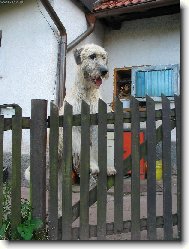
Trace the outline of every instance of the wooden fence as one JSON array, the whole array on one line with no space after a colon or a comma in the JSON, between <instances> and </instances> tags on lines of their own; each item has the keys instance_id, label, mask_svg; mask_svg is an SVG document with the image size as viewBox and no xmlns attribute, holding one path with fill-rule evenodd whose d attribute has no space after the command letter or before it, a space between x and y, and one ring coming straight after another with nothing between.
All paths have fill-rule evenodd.
<instances>
[{"instance_id":1,"label":"wooden fence","mask_svg":"<svg viewBox=\"0 0 189 249\"><path fill-rule=\"evenodd\" d=\"M48 227L50 240L69 240L74 239L87 240L91 237L96 237L100 240L106 239L106 235L131 232L131 240L140 240L141 230L147 230L147 236L149 240L157 240L157 228L164 228L164 240L173 240L173 226L178 226L178 238L181 239L181 195L180 134L180 96L175 96L175 108L171 109L169 99L162 95L162 110L155 110L155 103L150 97L146 96L146 111L139 112L139 102L133 97L131 101L131 110L123 113L122 104L118 99L115 103L115 111L107 114L107 105L100 99L98 114L90 114L90 107L83 101L80 115L72 115L72 106L67 103L64 112L64 116L59 116L58 107L51 102L50 109L50 117L47 117L47 100L32 100L31 106L31 118L22 117L22 111L19 106L15 106L15 116L11 119L0 117L0 226L2 221L2 209L3 141L3 135L4 131L12 129L12 195L11 210L12 218L11 225L13 230L20 223L21 193L21 149L22 129L30 129L30 134L31 196L33 211L32 215L43 220L45 225L46 215L46 164L47 128L50 128L49 143L49 169L50 173L49 180ZM72 181L71 177L72 165L72 126L81 126L80 189L80 200L72 206ZM89 191L90 138L90 125L98 125L98 162L100 170L98 177L97 185ZM163 182L163 216L156 216L156 145L162 140ZM172 215L171 172L171 130L176 127L177 177L177 212ZM147 179L147 218L140 219L140 158L145 158L148 166ZM114 124L114 161L117 172L115 176L107 177L107 124ZM64 134L63 139L62 182L62 217L58 219L58 149L59 127L63 127ZM131 220L123 220L123 178L129 170L132 170L131 185ZM123 161L123 123L131 123L132 145L132 153ZM114 185L114 222L106 223L107 201L107 191ZM89 225L89 207L97 201L97 225ZM146 139L143 143L139 144L140 122L146 122ZM72 223L80 216L80 225L72 228ZM157 120L162 120L162 125L156 129Z\"/></svg>"}]
</instances>

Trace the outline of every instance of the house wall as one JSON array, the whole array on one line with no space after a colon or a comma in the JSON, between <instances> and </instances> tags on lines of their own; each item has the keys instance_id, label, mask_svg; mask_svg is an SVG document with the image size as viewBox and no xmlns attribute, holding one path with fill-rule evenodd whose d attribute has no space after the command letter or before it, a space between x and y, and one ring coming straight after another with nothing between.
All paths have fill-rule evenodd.
<instances>
[{"instance_id":1,"label":"house wall","mask_svg":"<svg viewBox=\"0 0 189 249\"><path fill-rule=\"evenodd\" d=\"M180 64L180 14L175 14L173 15L163 16L124 22L120 30L106 30L104 44L105 48L108 52L109 56L109 64L110 76L109 78L102 87L102 93L104 98L108 103L112 102L113 98L113 78L114 68L128 67L146 65L157 65L176 64Z\"/></svg>"},{"instance_id":2,"label":"house wall","mask_svg":"<svg viewBox=\"0 0 189 249\"><path fill-rule=\"evenodd\" d=\"M44 98L48 100L52 99L53 89L53 83L55 80L56 67L57 49L57 42L52 31L42 15L41 14L39 9L35 0L31 1L27 0L22 4L6 4L0 8L0 29L2 29L2 46L0 49L1 56L0 57L1 63L0 74L2 78L0 79L1 89L0 103L18 103L23 109L23 115L30 115L30 103L32 98ZM51 26L53 24L44 10L44 14Z\"/></svg>"},{"instance_id":3,"label":"house wall","mask_svg":"<svg viewBox=\"0 0 189 249\"><path fill-rule=\"evenodd\" d=\"M105 81L101 89L102 95L104 99L107 103L111 103L113 100L113 95L114 69L117 68L137 66L148 65L180 64L180 14L175 14L173 15L163 16L151 18L129 21L124 22L120 30L110 30L106 29L105 35L104 46L109 55L109 79ZM108 164L113 166L114 160L113 156L114 154L114 133L110 132L108 134ZM176 131L175 128L172 132L172 164L174 169L176 168L175 149ZM157 159L161 158L162 143L157 145ZM161 103L156 103L156 109L161 109ZM141 124L141 128L145 128L146 123ZM129 129L131 125L125 125L124 127ZM157 128L161 123L161 121L157 123ZM171 108L175 106L171 103Z\"/></svg>"},{"instance_id":4,"label":"house wall","mask_svg":"<svg viewBox=\"0 0 189 249\"><path fill-rule=\"evenodd\" d=\"M62 21L67 31L67 34L68 44L72 42L75 39L81 34L86 31L87 27L87 24L84 12L82 12L79 8L75 6L73 2L69 0L58 0L54 1L54 7L58 15ZM73 50L78 47L80 47L88 43L94 43L98 45L103 46L104 36L104 29L102 25L97 21L96 23L94 32L69 52L67 54L67 59L66 80L66 90L68 93L72 86L75 79L76 65L73 54Z\"/></svg>"},{"instance_id":5,"label":"house wall","mask_svg":"<svg viewBox=\"0 0 189 249\"><path fill-rule=\"evenodd\" d=\"M57 30L40 1L32 0L24 0L24 4L5 4L0 6L0 30L2 30L2 45L0 48L0 104L10 104L15 103L20 105L23 110L23 116L30 116L31 108L31 99L41 99L54 100L56 91L55 86L58 48L57 34ZM87 25L86 20L83 12L69 0L53 0L52 3L67 31L69 43L87 29ZM67 77L66 82L67 92L71 88L75 77L75 64L72 51L67 54ZM101 25L97 22L95 32L79 45L80 46L85 43L92 42L102 45L104 35L104 31ZM29 131L23 131L23 144L22 149L23 153L28 153L29 149ZM5 136L4 151L11 151L11 132L5 132ZM6 117L11 117L14 112L5 110ZM49 105L48 112L49 114Z\"/></svg>"},{"instance_id":6,"label":"house wall","mask_svg":"<svg viewBox=\"0 0 189 249\"><path fill-rule=\"evenodd\" d=\"M15 103L20 105L23 110L23 116L30 116L31 108L31 99L40 98L49 100L53 98L53 89L55 80L57 51L57 42L55 37L47 22L42 15L35 0L25 0L23 4L7 4L1 5L0 12L0 28L2 31L2 45L0 49L0 87L1 91L0 98L0 104L10 104ZM4 139L4 151L6 152L11 150L11 132L5 132ZM23 152L28 154L29 146L29 131L23 131ZM11 117L13 113L12 111L5 110L4 113L7 117ZM51 26L54 26L47 14L43 11L46 18Z\"/></svg>"}]
</instances>

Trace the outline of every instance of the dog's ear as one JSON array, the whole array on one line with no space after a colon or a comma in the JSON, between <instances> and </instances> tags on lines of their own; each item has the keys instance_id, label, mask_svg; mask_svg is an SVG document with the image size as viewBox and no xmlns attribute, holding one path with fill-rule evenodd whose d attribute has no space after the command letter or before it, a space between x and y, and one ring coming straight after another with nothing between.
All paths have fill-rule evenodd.
<instances>
[{"instance_id":1,"label":"dog's ear","mask_svg":"<svg viewBox=\"0 0 189 249\"><path fill-rule=\"evenodd\" d=\"M83 49L84 48L79 48L81 49L75 49L74 52L74 57L77 65L81 64L81 53Z\"/></svg>"}]
</instances>

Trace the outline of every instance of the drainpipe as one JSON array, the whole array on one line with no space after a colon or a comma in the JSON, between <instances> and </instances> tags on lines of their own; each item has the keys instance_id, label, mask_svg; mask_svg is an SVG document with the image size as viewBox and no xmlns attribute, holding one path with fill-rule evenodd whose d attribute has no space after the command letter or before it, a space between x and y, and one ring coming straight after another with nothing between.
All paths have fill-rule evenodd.
<instances>
[{"instance_id":1,"label":"drainpipe","mask_svg":"<svg viewBox=\"0 0 189 249\"><path fill-rule=\"evenodd\" d=\"M52 6L48 0L41 0L41 2L53 21L59 31L60 36L59 49L58 68L58 74L56 98L56 104L57 104L59 108L63 105L63 101L65 96L66 91L65 90L66 69L66 61L67 41L67 35L66 30L63 24L59 18L57 14Z\"/></svg>"},{"instance_id":2,"label":"drainpipe","mask_svg":"<svg viewBox=\"0 0 189 249\"><path fill-rule=\"evenodd\" d=\"M88 36L93 32L95 27L96 17L92 14L88 14L84 15L86 16L86 21L87 19L88 26L87 30L83 33L70 43L67 47L67 52L68 52L74 48L76 46Z\"/></svg>"},{"instance_id":3,"label":"drainpipe","mask_svg":"<svg viewBox=\"0 0 189 249\"><path fill-rule=\"evenodd\" d=\"M88 25L88 27L86 31L79 36L74 40L67 46L67 35L66 30L64 26L60 20L57 14L48 0L41 0L41 2L50 16L59 31L60 35L59 49L58 58L58 66L57 64L58 70L57 84L56 93L56 103L60 109L61 105L62 106L64 98L66 94L65 82L66 76L66 52L68 52L71 50L88 36L93 32L95 27L96 17L92 14L85 14Z\"/></svg>"}]
</instances>

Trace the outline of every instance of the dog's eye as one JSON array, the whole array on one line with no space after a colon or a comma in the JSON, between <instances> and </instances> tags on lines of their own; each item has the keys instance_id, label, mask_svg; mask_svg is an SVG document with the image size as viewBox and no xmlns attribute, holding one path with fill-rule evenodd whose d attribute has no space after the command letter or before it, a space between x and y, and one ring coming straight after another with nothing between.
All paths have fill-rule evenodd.
<instances>
[{"instance_id":1,"label":"dog's eye","mask_svg":"<svg viewBox=\"0 0 189 249\"><path fill-rule=\"evenodd\" d=\"M90 59L94 60L96 58L96 54L92 54L88 57L90 57Z\"/></svg>"}]
</instances>

